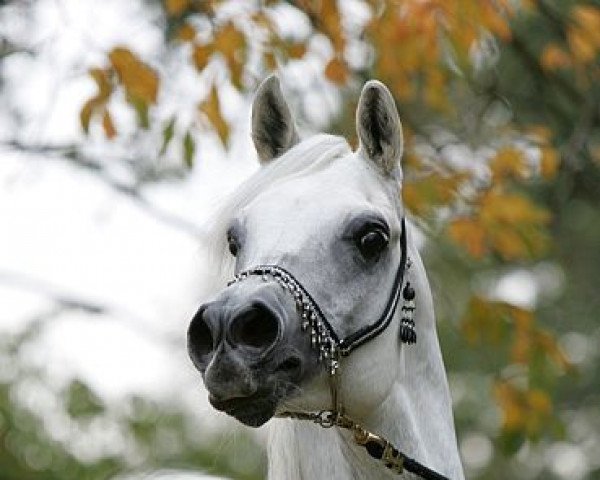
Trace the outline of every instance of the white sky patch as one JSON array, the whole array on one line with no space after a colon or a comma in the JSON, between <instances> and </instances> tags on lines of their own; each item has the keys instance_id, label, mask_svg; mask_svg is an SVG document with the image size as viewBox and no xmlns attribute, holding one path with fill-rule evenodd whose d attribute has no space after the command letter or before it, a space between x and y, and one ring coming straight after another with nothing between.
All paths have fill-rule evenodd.
<instances>
[{"instance_id":1,"label":"white sky patch","mask_svg":"<svg viewBox=\"0 0 600 480\"><path fill-rule=\"evenodd\" d=\"M519 269L506 274L499 279L493 293L495 297L502 300L520 307L530 309L534 307L536 303L538 295L538 285L534 275L529 271Z\"/></svg>"}]
</instances>

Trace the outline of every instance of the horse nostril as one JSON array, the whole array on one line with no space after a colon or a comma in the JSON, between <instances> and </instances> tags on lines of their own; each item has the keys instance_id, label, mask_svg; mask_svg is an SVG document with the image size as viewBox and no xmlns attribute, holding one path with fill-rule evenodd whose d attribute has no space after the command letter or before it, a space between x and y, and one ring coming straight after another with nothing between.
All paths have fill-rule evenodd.
<instances>
[{"instance_id":1,"label":"horse nostril","mask_svg":"<svg viewBox=\"0 0 600 480\"><path fill-rule=\"evenodd\" d=\"M212 333L204 317L206 313L206 308L201 307L192 320L188 330L188 350L191 358L195 365L204 357L212 352L214 348L214 342Z\"/></svg>"},{"instance_id":2,"label":"horse nostril","mask_svg":"<svg viewBox=\"0 0 600 480\"><path fill-rule=\"evenodd\" d=\"M277 339L279 332L279 322L274 313L264 306L260 305L255 305L233 319L230 328L231 338L234 344L251 346L257 348L265 348L271 345Z\"/></svg>"}]
</instances>

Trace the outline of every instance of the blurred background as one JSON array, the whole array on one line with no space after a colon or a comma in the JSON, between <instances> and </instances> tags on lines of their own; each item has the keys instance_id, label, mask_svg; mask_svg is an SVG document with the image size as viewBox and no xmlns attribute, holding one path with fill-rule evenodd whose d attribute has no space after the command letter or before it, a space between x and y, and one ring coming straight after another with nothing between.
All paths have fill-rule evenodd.
<instances>
[{"instance_id":1,"label":"blurred background","mask_svg":"<svg viewBox=\"0 0 600 480\"><path fill-rule=\"evenodd\" d=\"M459 445L468 479L600 479L600 139L600 2L594 0L219 1L215 0L3 0L0 9L0 478L10 480L176 478L261 479L265 474L265 431L245 429L212 409L184 350L186 325L206 293L202 241L209 214L222 197L259 167L249 135L251 94L266 74L277 72L304 136L321 130L342 135L356 145L353 116L360 88L368 78L384 80L397 100L406 138L404 201L416 231L434 292L440 337L452 390Z\"/></svg>"}]
</instances>

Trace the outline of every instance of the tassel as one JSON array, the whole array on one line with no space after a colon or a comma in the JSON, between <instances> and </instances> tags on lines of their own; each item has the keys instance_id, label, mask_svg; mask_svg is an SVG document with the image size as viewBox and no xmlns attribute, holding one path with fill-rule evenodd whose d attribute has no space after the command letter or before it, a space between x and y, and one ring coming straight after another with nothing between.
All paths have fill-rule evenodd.
<instances>
[{"instance_id":1,"label":"tassel","mask_svg":"<svg viewBox=\"0 0 600 480\"><path fill-rule=\"evenodd\" d=\"M413 317L416 306L415 301L416 291L411 287L410 282L407 282L402 293L404 302L401 310L402 314L400 329L400 338L403 343L410 344L416 343L417 337L415 329L415 325Z\"/></svg>"}]
</instances>

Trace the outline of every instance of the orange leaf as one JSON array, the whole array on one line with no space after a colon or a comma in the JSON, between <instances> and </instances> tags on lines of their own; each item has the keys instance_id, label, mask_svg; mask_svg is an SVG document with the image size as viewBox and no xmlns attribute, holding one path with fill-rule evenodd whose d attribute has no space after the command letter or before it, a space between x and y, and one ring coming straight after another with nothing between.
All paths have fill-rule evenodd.
<instances>
[{"instance_id":1,"label":"orange leaf","mask_svg":"<svg viewBox=\"0 0 600 480\"><path fill-rule=\"evenodd\" d=\"M112 118L108 110L109 109L105 109L102 121L103 128L108 139L111 139L115 137L117 132L116 131Z\"/></svg>"},{"instance_id":2,"label":"orange leaf","mask_svg":"<svg viewBox=\"0 0 600 480\"><path fill-rule=\"evenodd\" d=\"M229 136L229 126L222 116L220 108L220 103L216 87L213 84L208 99L200 105L200 111L205 114L208 119L215 129L220 138L223 145L227 144Z\"/></svg>"},{"instance_id":3,"label":"orange leaf","mask_svg":"<svg viewBox=\"0 0 600 480\"><path fill-rule=\"evenodd\" d=\"M110 61L127 93L134 100L142 101L146 103L155 103L158 95L159 79L155 71L140 60L129 49L122 47L116 47L110 52L109 57Z\"/></svg>"},{"instance_id":4,"label":"orange leaf","mask_svg":"<svg viewBox=\"0 0 600 480\"><path fill-rule=\"evenodd\" d=\"M486 233L484 228L476 221L468 218L457 218L452 221L448 227L448 234L453 241L464 248L473 257L477 259L481 258L487 253L486 238Z\"/></svg>"},{"instance_id":5,"label":"orange leaf","mask_svg":"<svg viewBox=\"0 0 600 480\"><path fill-rule=\"evenodd\" d=\"M342 60L335 56L327 65L325 69L325 74L328 79L334 83L341 85L345 84L348 78L348 70L346 64Z\"/></svg>"},{"instance_id":6,"label":"orange leaf","mask_svg":"<svg viewBox=\"0 0 600 480\"><path fill-rule=\"evenodd\" d=\"M165 7L169 15L173 16L177 16L181 14L186 10L187 10L191 3L191 0L165 0Z\"/></svg>"},{"instance_id":7,"label":"orange leaf","mask_svg":"<svg viewBox=\"0 0 600 480\"><path fill-rule=\"evenodd\" d=\"M185 42L194 40L194 39L196 35L196 30L193 26L188 23L186 23L181 26L177 32L177 38L180 40Z\"/></svg>"},{"instance_id":8,"label":"orange leaf","mask_svg":"<svg viewBox=\"0 0 600 480\"><path fill-rule=\"evenodd\" d=\"M535 205L525 196L518 194L499 194L495 192L487 192L482 198L480 202L480 217L484 226L491 227L500 224L514 226L520 223L539 225L545 224L549 219L549 215L548 211Z\"/></svg>"},{"instance_id":9,"label":"orange leaf","mask_svg":"<svg viewBox=\"0 0 600 480\"><path fill-rule=\"evenodd\" d=\"M522 178L526 177L528 171L525 158L523 152L513 147L507 147L499 150L490 162L490 167L495 181L497 181L507 177L513 177Z\"/></svg>"},{"instance_id":10,"label":"orange leaf","mask_svg":"<svg viewBox=\"0 0 600 480\"><path fill-rule=\"evenodd\" d=\"M300 42L298 43L288 43L285 45L285 49L288 56L293 59L298 59L302 58L306 54L307 48L305 43Z\"/></svg>"},{"instance_id":11,"label":"orange leaf","mask_svg":"<svg viewBox=\"0 0 600 480\"><path fill-rule=\"evenodd\" d=\"M271 71L275 70L277 68L277 64L275 56L272 51L265 51L263 54L263 61L265 65L266 68Z\"/></svg>"},{"instance_id":12,"label":"orange leaf","mask_svg":"<svg viewBox=\"0 0 600 480\"><path fill-rule=\"evenodd\" d=\"M549 179L553 178L557 173L560 161L558 153L554 148L550 147L542 147L541 150L540 165L540 169L541 173L544 178Z\"/></svg>"},{"instance_id":13,"label":"orange leaf","mask_svg":"<svg viewBox=\"0 0 600 480\"><path fill-rule=\"evenodd\" d=\"M95 96L87 101L83 106L80 112L80 123L86 135L89 131L89 127L93 114L102 107L105 103L104 99L100 98L99 96Z\"/></svg>"},{"instance_id":14,"label":"orange leaf","mask_svg":"<svg viewBox=\"0 0 600 480\"><path fill-rule=\"evenodd\" d=\"M429 173L427 176L405 183L403 190L403 197L406 207L416 214L422 216L427 214L436 206L447 205L451 203L455 198L458 187L468 176L462 173L448 176L442 175L438 173Z\"/></svg>"},{"instance_id":15,"label":"orange leaf","mask_svg":"<svg viewBox=\"0 0 600 480\"><path fill-rule=\"evenodd\" d=\"M203 70L207 65L213 50L210 45L203 45L195 44L193 52L193 58L194 64L199 71Z\"/></svg>"},{"instance_id":16,"label":"orange leaf","mask_svg":"<svg viewBox=\"0 0 600 480\"><path fill-rule=\"evenodd\" d=\"M597 47L585 33L584 31L579 28L572 27L567 29L566 33L567 37L567 42L571 51L577 60L585 64L594 60L597 52Z\"/></svg>"},{"instance_id":17,"label":"orange leaf","mask_svg":"<svg viewBox=\"0 0 600 480\"><path fill-rule=\"evenodd\" d=\"M547 70L556 70L562 68L568 68L572 66L572 62L571 58L562 48L555 44L549 44L544 49L541 55L540 63L543 68Z\"/></svg>"},{"instance_id":18,"label":"orange leaf","mask_svg":"<svg viewBox=\"0 0 600 480\"><path fill-rule=\"evenodd\" d=\"M530 250L522 235L515 229L508 226L504 226L491 229L488 232L488 239L491 246L497 252L506 260L510 261L530 257Z\"/></svg>"},{"instance_id":19,"label":"orange leaf","mask_svg":"<svg viewBox=\"0 0 600 480\"><path fill-rule=\"evenodd\" d=\"M540 389L520 389L506 381L502 380L497 380L494 385L494 394L503 414L503 424L502 428L507 431L521 431L531 437L536 437L548 424L552 416L552 403L548 393Z\"/></svg>"},{"instance_id":20,"label":"orange leaf","mask_svg":"<svg viewBox=\"0 0 600 480\"><path fill-rule=\"evenodd\" d=\"M589 5L578 5L573 8L571 14L573 18L587 35L596 47L600 46L600 9L597 7Z\"/></svg>"},{"instance_id":21,"label":"orange leaf","mask_svg":"<svg viewBox=\"0 0 600 480\"><path fill-rule=\"evenodd\" d=\"M231 74L232 83L240 89L246 54L246 39L244 34L236 28L232 22L228 22L216 33L214 41L215 50L221 53L224 57Z\"/></svg>"},{"instance_id":22,"label":"orange leaf","mask_svg":"<svg viewBox=\"0 0 600 480\"><path fill-rule=\"evenodd\" d=\"M503 413L502 429L510 431L514 431L522 428L526 420L527 413L523 407L520 392L512 385L505 381L497 381L493 387L494 395Z\"/></svg>"},{"instance_id":23,"label":"orange leaf","mask_svg":"<svg viewBox=\"0 0 600 480\"><path fill-rule=\"evenodd\" d=\"M112 88L107 72L105 70L97 68L91 68L89 73L96 83L99 91L98 96L103 99L107 99L110 95Z\"/></svg>"}]
</instances>

